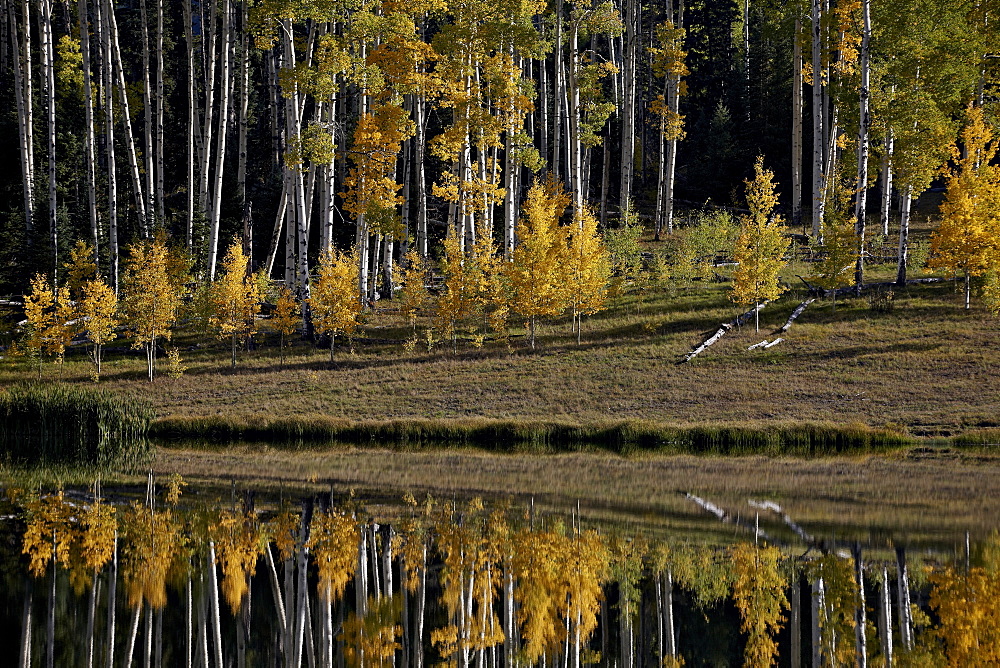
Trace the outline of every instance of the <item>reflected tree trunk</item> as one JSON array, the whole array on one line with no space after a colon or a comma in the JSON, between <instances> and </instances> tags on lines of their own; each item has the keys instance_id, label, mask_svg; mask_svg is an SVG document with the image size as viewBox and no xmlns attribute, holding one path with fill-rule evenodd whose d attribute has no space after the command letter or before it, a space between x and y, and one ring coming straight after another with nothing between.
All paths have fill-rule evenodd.
<instances>
[{"instance_id":1,"label":"reflected tree trunk","mask_svg":"<svg viewBox=\"0 0 1000 668\"><path fill-rule=\"evenodd\" d=\"M29 668L31 664L32 634L33 618L32 612L33 604L33 582L31 578L25 578L25 589L22 616L22 630L19 663L20 668Z\"/></svg>"},{"instance_id":2,"label":"reflected tree trunk","mask_svg":"<svg viewBox=\"0 0 1000 668\"><path fill-rule=\"evenodd\" d=\"M896 550L898 587L897 597L898 601L900 635L903 646L907 651L912 650L913 646L912 629L912 622L908 572L906 560L905 548L897 546Z\"/></svg>"}]
</instances>

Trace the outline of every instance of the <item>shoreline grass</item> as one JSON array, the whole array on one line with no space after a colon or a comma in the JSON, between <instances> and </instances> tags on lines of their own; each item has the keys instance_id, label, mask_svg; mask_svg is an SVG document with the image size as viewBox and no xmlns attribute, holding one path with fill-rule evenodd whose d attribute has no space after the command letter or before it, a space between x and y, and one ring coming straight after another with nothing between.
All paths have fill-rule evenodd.
<instances>
[{"instance_id":1,"label":"shoreline grass","mask_svg":"<svg viewBox=\"0 0 1000 668\"><path fill-rule=\"evenodd\" d=\"M654 421L624 420L581 423L562 421L512 420L481 418L450 419L406 418L360 421L317 415L272 419L261 417L226 416L165 418L154 422L150 434L152 438L187 441L200 440L215 444L243 442L312 446L333 443L414 449L437 445L472 446L495 452L529 452L546 453L597 450L626 455L643 452L654 452L659 454L770 455L814 456L851 453L877 453L919 445L920 440L897 430L860 424L840 425L829 423L785 423L754 425L673 425Z\"/></svg>"}]
</instances>

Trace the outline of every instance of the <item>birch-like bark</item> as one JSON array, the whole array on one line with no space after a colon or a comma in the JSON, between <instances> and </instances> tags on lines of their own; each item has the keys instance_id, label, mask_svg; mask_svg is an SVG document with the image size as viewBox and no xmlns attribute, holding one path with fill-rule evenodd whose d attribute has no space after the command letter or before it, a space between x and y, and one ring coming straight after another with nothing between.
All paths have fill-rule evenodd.
<instances>
[{"instance_id":1,"label":"birch-like bark","mask_svg":"<svg viewBox=\"0 0 1000 668\"><path fill-rule=\"evenodd\" d=\"M96 176L95 166L96 160L94 122L93 95L91 76L90 42L87 0L78 0L79 29L82 61L84 97L84 154L91 234L90 242L93 247L95 264L99 264L100 233L97 213Z\"/></svg>"},{"instance_id":2,"label":"birch-like bark","mask_svg":"<svg viewBox=\"0 0 1000 668\"><path fill-rule=\"evenodd\" d=\"M883 566L882 571L882 580L880 590L879 619L879 635L883 659L885 663L886 668L892 668L893 662L892 627L891 629L892 619L891 600L889 579L887 567Z\"/></svg>"},{"instance_id":3,"label":"birch-like bark","mask_svg":"<svg viewBox=\"0 0 1000 668\"><path fill-rule=\"evenodd\" d=\"M801 633L802 603L800 575L796 572L792 574L789 620L789 629L791 637L790 660L790 668L800 668L801 664Z\"/></svg>"},{"instance_id":4,"label":"birch-like bark","mask_svg":"<svg viewBox=\"0 0 1000 668\"><path fill-rule=\"evenodd\" d=\"M823 578L821 577L814 581L812 589L812 644L813 668L821 668L823 655L822 638L822 624L825 623L826 611L824 584Z\"/></svg>"},{"instance_id":5,"label":"birch-like bark","mask_svg":"<svg viewBox=\"0 0 1000 668\"><path fill-rule=\"evenodd\" d=\"M24 600L22 612L21 635L21 641L19 650L19 668L30 668L31 664L32 643L33 611L33 582L32 578L26 578L24 582L25 588ZM17 57L15 53L15 61Z\"/></svg>"},{"instance_id":6,"label":"birch-like bark","mask_svg":"<svg viewBox=\"0 0 1000 668\"><path fill-rule=\"evenodd\" d=\"M417 196L416 204L417 212L417 251L422 258L427 258L429 250L428 243L428 223L425 157L426 145L426 102L422 95L417 95L414 100L415 116L415 151L416 171L415 175Z\"/></svg>"},{"instance_id":7,"label":"birch-like bark","mask_svg":"<svg viewBox=\"0 0 1000 668\"><path fill-rule=\"evenodd\" d=\"M555 0L555 35L553 55L553 70L554 84L553 99L552 144L553 148L552 157L552 172L558 179L561 175L562 133L564 114L563 106L564 98L564 89L562 59L563 23L563 0Z\"/></svg>"},{"instance_id":8,"label":"birch-like bark","mask_svg":"<svg viewBox=\"0 0 1000 668\"><path fill-rule=\"evenodd\" d=\"M216 57L215 45L216 39L216 24L218 1L211 1L208 18L204 16L205 2L200 3L201 17L201 45L204 86L204 106L200 112L203 122L201 141L199 176L199 204L202 211L208 218L211 214L210 210L211 202L209 188L210 169L216 83L215 75Z\"/></svg>"},{"instance_id":9,"label":"birch-like bark","mask_svg":"<svg viewBox=\"0 0 1000 668\"><path fill-rule=\"evenodd\" d=\"M156 189L154 165L154 138L152 92L151 61L149 43L149 24L147 6L147 0L140 0L140 8L142 67L143 135L144 140L143 153L143 159L145 175L146 210L152 213L156 208L155 195Z\"/></svg>"},{"instance_id":10,"label":"birch-like bark","mask_svg":"<svg viewBox=\"0 0 1000 668\"><path fill-rule=\"evenodd\" d=\"M127 653L125 661L125 668L131 668L133 660L140 618L141 608L141 604L133 610L133 615Z\"/></svg>"},{"instance_id":11,"label":"birch-like bark","mask_svg":"<svg viewBox=\"0 0 1000 668\"><path fill-rule=\"evenodd\" d=\"M858 161L856 187L857 193L855 213L856 227L855 231L858 237L858 250L855 275L855 285L859 288L863 285L864 265L864 246L866 230L868 165L869 157L869 134L870 118L869 113L870 47L871 31L870 0L862 0L863 24L863 33L861 46L860 65L861 73L858 146Z\"/></svg>"},{"instance_id":12,"label":"birch-like bark","mask_svg":"<svg viewBox=\"0 0 1000 668\"><path fill-rule=\"evenodd\" d=\"M238 103L238 154L237 177L237 194L245 208L247 202L246 179L248 106L249 100L249 66L250 52L248 14L249 2L239 2L240 19L239 80L240 97Z\"/></svg>"},{"instance_id":13,"label":"birch-like bark","mask_svg":"<svg viewBox=\"0 0 1000 668\"><path fill-rule=\"evenodd\" d=\"M116 609L116 595L118 564L118 553L117 532L114 539L113 552L109 577L109 581L107 605L107 637L106 668L113 668L115 661Z\"/></svg>"},{"instance_id":14,"label":"birch-like bark","mask_svg":"<svg viewBox=\"0 0 1000 668\"><path fill-rule=\"evenodd\" d=\"M811 7L812 35L812 93L813 137L812 182L812 237L821 243L822 237L822 229L825 207L825 162L824 155L825 147L824 108L822 52L822 20L823 16L821 0L812 0Z\"/></svg>"},{"instance_id":15,"label":"birch-like bark","mask_svg":"<svg viewBox=\"0 0 1000 668\"><path fill-rule=\"evenodd\" d=\"M900 209L900 220L899 239L897 261L897 284L904 286L907 278L908 248L909 224L912 200L912 186L907 186L901 196Z\"/></svg>"},{"instance_id":16,"label":"birch-like bark","mask_svg":"<svg viewBox=\"0 0 1000 668\"><path fill-rule=\"evenodd\" d=\"M15 95L18 117L19 142L26 229L29 233L33 230L35 217L34 196L34 165L33 112L30 7L28 0L23 0L20 4L22 12L23 38L24 49L21 49L19 36L21 32L13 4L9 4L11 41L14 54L13 63L14 67Z\"/></svg>"},{"instance_id":17,"label":"birch-like bark","mask_svg":"<svg viewBox=\"0 0 1000 668\"><path fill-rule=\"evenodd\" d=\"M867 615L865 603L864 571L861 548L859 543L855 543L853 551L856 584L859 591L858 599L855 604L856 660L858 668L867 668L867 642L866 637ZM864 1L867 6L867 0Z\"/></svg>"},{"instance_id":18,"label":"birch-like bark","mask_svg":"<svg viewBox=\"0 0 1000 668\"><path fill-rule=\"evenodd\" d=\"M52 23L52 0L39 0L39 28L41 57L43 72L43 80L42 93L46 104L48 171L48 217L50 244L52 255L53 281L57 283L59 266L58 246L57 202L56 161L56 130L55 71Z\"/></svg>"},{"instance_id":19,"label":"birch-like bark","mask_svg":"<svg viewBox=\"0 0 1000 668\"><path fill-rule=\"evenodd\" d=\"M890 212L891 208L893 181L892 156L894 148L894 134L891 128L887 128L881 166L881 188L880 219L882 234L887 238L889 234Z\"/></svg>"},{"instance_id":20,"label":"birch-like bark","mask_svg":"<svg viewBox=\"0 0 1000 668\"><path fill-rule=\"evenodd\" d=\"M903 647L908 651L913 649L913 633L908 573L905 548L901 547L896 547L898 597L900 635Z\"/></svg>"},{"instance_id":21,"label":"birch-like bark","mask_svg":"<svg viewBox=\"0 0 1000 668\"><path fill-rule=\"evenodd\" d=\"M101 26L102 66L102 75L104 91L105 149L107 164L108 210L108 232L110 276L114 288L117 294L119 283L119 260L117 202L117 174L115 152L114 130L115 120L113 94L113 74L110 19L108 17L110 3L105 0L98 0L94 8L98 10Z\"/></svg>"},{"instance_id":22,"label":"birch-like bark","mask_svg":"<svg viewBox=\"0 0 1000 668\"><path fill-rule=\"evenodd\" d=\"M619 205L620 210L624 209L632 196L632 187L635 151L635 119L636 115L635 100L637 81L635 64L638 18L635 0L625 0L626 13L625 28L626 26L622 73L623 89L621 152L621 179Z\"/></svg>"},{"instance_id":23,"label":"birch-like bark","mask_svg":"<svg viewBox=\"0 0 1000 668\"><path fill-rule=\"evenodd\" d=\"M195 82L196 70L191 3L195 0L182 0L183 15L187 62L187 92L188 114L187 153L186 195L187 205L187 214L185 240L188 253L192 251L195 208L195 171L197 126L197 115Z\"/></svg>"},{"instance_id":24,"label":"birch-like bark","mask_svg":"<svg viewBox=\"0 0 1000 668\"><path fill-rule=\"evenodd\" d=\"M164 78L164 29L163 0L156 0L156 65L155 88L155 165L156 175L155 198L155 209L157 218L161 221L165 220L164 189Z\"/></svg>"},{"instance_id":25,"label":"birch-like bark","mask_svg":"<svg viewBox=\"0 0 1000 668\"><path fill-rule=\"evenodd\" d=\"M208 272L209 280L214 280L218 251L220 218L222 198L222 184L225 161L226 145L228 135L230 78L231 24L231 11L229 0L222 0L222 25L220 43L220 78L221 84L219 113L219 125L215 158L214 183L211 194L212 201L209 210L209 229ZM206 125L211 124L211 119L206 117Z\"/></svg>"},{"instance_id":26,"label":"birch-like bark","mask_svg":"<svg viewBox=\"0 0 1000 668\"><path fill-rule=\"evenodd\" d=\"M146 206L142 180L140 175L129 106L119 43L117 23L113 4L108 0L105 5L106 13L106 20L109 29L112 52L114 71L119 93L119 101L123 115L122 119L125 130L127 152L129 160L134 191L141 232L144 238L149 237L149 231Z\"/></svg>"},{"instance_id":27,"label":"birch-like bark","mask_svg":"<svg viewBox=\"0 0 1000 668\"><path fill-rule=\"evenodd\" d=\"M792 103L792 223L794 227L802 224L802 196L803 176L802 172L803 154L803 129L802 120L804 107L803 90L803 60L801 40L802 28L801 16L796 15L793 42Z\"/></svg>"},{"instance_id":28,"label":"birch-like bark","mask_svg":"<svg viewBox=\"0 0 1000 668\"><path fill-rule=\"evenodd\" d=\"M218 582L216 567L216 557L214 545L214 541L210 539L207 567L208 573L209 600L215 657L216 666L224 666L223 660Z\"/></svg>"}]
</instances>

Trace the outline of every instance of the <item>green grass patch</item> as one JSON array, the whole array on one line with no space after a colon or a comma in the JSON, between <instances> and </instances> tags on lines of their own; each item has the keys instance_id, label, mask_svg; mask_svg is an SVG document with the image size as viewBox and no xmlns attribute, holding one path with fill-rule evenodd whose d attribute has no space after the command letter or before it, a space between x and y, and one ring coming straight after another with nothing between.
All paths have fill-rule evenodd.
<instances>
[{"instance_id":1,"label":"green grass patch","mask_svg":"<svg viewBox=\"0 0 1000 668\"><path fill-rule=\"evenodd\" d=\"M61 386L20 385L0 392L0 445L5 461L18 466L66 464L92 466L101 471L132 469L148 461L152 447L145 438L155 414L149 402L132 396L125 396L107 390Z\"/></svg>"}]
</instances>

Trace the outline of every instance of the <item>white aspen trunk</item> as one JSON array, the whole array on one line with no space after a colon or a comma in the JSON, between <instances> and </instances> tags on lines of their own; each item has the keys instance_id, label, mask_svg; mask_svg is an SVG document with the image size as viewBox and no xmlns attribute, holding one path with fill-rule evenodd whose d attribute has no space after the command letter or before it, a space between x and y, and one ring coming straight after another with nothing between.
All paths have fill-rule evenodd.
<instances>
[{"instance_id":1,"label":"white aspen trunk","mask_svg":"<svg viewBox=\"0 0 1000 668\"><path fill-rule=\"evenodd\" d=\"M156 210L155 194L156 188L154 165L154 139L152 93L151 89L152 81L151 76L147 0L140 0L140 10L142 66L143 137L144 138L143 157L145 176L145 182L146 210L150 212L152 218L152 212Z\"/></svg>"},{"instance_id":2,"label":"white aspen trunk","mask_svg":"<svg viewBox=\"0 0 1000 668\"><path fill-rule=\"evenodd\" d=\"M825 147L824 109L822 53L822 21L823 17L821 0L812 0L811 5L812 37L812 79L813 150L812 173L812 236L817 242L822 242L822 230L825 206L825 193L826 189L824 169L825 165L824 155Z\"/></svg>"},{"instance_id":3,"label":"white aspen trunk","mask_svg":"<svg viewBox=\"0 0 1000 668\"><path fill-rule=\"evenodd\" d=\"M892 197L893 180L892 157L894 146L894 134L891 128L887 128L881 167L881 188L880 221L883 235L888 237L889 233L890 214Z\"/></svg>"},{"instance_id":4,"label":"white aspen trunk","mask_svg":"<svg viewBox=\"0 0 1000 668\"><path fill-rule=\"evenodd\" d=\"M59 266L58 249L56 159L56 128L55 71L52 24L52 0L40 0L39 24L40 44L43 73L43 83L42 90L46 106L48 169L48 213L49 233L53 265L53 281L57 282Z\"/></svg>"},{"instance_id":5,"label":"white aspen trunk","mask_svg":"<svg viewBox=\"0 0 1000 668\"><path fill-rule=\"evenodd\" d=\"M141 602L140 605L133 610L133 618L129 640L128 649L126 657L125 668L131 668L132 664L137 636L141 610Z\"/></svg>"},{"instance_id":6,"label":"white aspen trunk","mask_svg":"<svg viewBox=\"0 0 1000 668\"><path fill-rule=\"evenodd\" d=\"M223 660L218 581L216 567L216 557L214 545L214 541L209 539L208 570L208 577L209 599L214 649L216 666L224 666Z\"/></svg>"},{"instance_id":7,"label":"white aspen trunk","mask_svg":"<svg viewBox=\"0 0 1000 668\"><path fill-rule=\"evenodd\" d=\"M562 140L562 133L564 114L563 106L564 100L564 90L562 60L563 19L563 0L556 0L555 7L555 35L553 57L554 90L553 95L553 118L552 127L553 137L552 174L559 178L561 174Z\"/></svg>"},{"instance_id":8,"label":"white aspen trunk","mask_svg":"<svg viewBox=\"0 0 1000 668\"><path fill-rule=\"evenodd\" d=\"M426 120L425 116L426 102L419 94L414 100L415 120L415 149L416 171L415 177L416 181L417 199L416 203L417 211L417 251L422 258L426 258L429 252L428 243L428 232L425 154L426 148Z\"/></svg>"},{"instance_id":9,"label":"white aspen trunk","mask_svg":"<svg viewBox=\"0 0 1000 668\"><path fill-rule=\"evenodd\" d=\"M32 652L33 602L33 580L30 578L25 578L25 594L22 612L22 628L18 667L21 668L30 668L32 661L31 656ZM15 53L15 60L18 58Z\"/></svg>"},{"instance_id":10,"label":"white aspen trunk","mask_svg":"<svg viewBox=\"0 0 1000 668\"><path fill-rule=\"evenodd\" d=\"M197 114L195 88L195 50L193 34L191 3L195 0L182 0L184 27L187 61L187 91L188 113L186 190L187 212L185 240L188 252L192 252L195 206L195 170L196 150L195 139L198 134L196 129L197 121Z\"/></svg>"},{"instance_id":11,"label":"white aspen trunk","mask_svg":"<svg viewBox=\"0 0 1000 668\"><path fill-rule=\"evenodd\" d=\"M287 182L283 181L281 194L279 200L278 208L265 265L265 275L271 276L279 245L286 214L287 202Z\"/></svg>"},{"instance_id":12,"label":"white aspen trunk","mask_svg":"<svg viewBox=\"0 0 1000 668\"><path fill-rule=\"evenodd\" d=\"M193 642L193 593L192 578L189 572L187 579L185 591L186 604L185 605L185 668L192 668L193 653L194 649Z\"/></svg>"},{"instance_id":13,"label":"white aspen trunk","mask_svg":"<svg viewBox=\"0 0 1000 668\"><path fill-rule=\"evenodd\" d=\"M26 231L33 231L35 217L34 194L34 153L33 130L33 111L30 6L28 0L23 0L20 4L22 12L24 50L20 48L18 35L21 31L19 27L13 4L9 5L10 15L10 29L14 54L15 95L18 114L19 144L21 162Z\"/></svg>"},{"instance_id":14,"label":"white aspen trunk","mask_svg":"<svg viewBox=\"0 0 1000 668\"><path fill-rule=\"evenodd\" d=\"M867 642L866 637L867 615L865 604L864 571L861 548L859 543L855 543L853 551L856 583L859 590L859 594L855 609L856 654L857 668L867 668ZM864 0L866 7L869 0Z\"/></svg>"},{"instance_id":15,"label":"white aspen trunk","mask_svg":"<svg viewBox=\"0 0 1000 668\"><path fill-rule=\"evenodd\" d=\"M87 622L87 637L86 664L87 668L92 668L94 664L95 621L97 602L99 591L99 572L95 571L92 576L91 586L89 600Z\"/></svg>"},{"instance_id":16,"label":"white aspen trunk","mask_svg":"<svg viewBox=\"0 0 1000 668\"><path fill-rule=\"evenodd\" d=\"M664 619L663 583L659 573L653 572L653 581L656 607L657 625L657 646L656 655L662 665L665 658L664 649L665 642Z\"/></svg>"},{"instance_id":17,"label":"white aspen trunk","mask_svg":"<svg viewBox=\"0 0 1000 668\"><path fill-rule=\"evenodd\" d=\"M211 194L211 204L209 208L209 229L208 272L209 280L214 280L218 253L219 231L222 196L222 186L228 130L229 112L230 73L231 29L231 11L229 0L221 0L222 25L220 43L220 77L221 85L219 110L218 114L219 126L215 159L214 184ZM206 125L211 122L211 118L206 118Z\"/></svg>"},{"instance_id":18,"label":"white aspen trunk","mask_svg":"<svg viewBox=\"0 0 1000 668\"><path fill-rule=\"evenodd\" d=\"M109 11L109 3L105 0L98 0L95 6L101 16L101 32L104 98L105 138L105 150L107 162L108 204L108 221L110 278L117 294L118 288L119 266L118 228L117 221L117 175L115 155L114 128L115 121L113 95L113 75L110 20L107 15Z\"/></svg>"},{"instance_id":19,"label":"white aspen trunk","mask_svg":"<svg viewBox=\"0 0 1000 668\"><path fill-rule=\"evenodd\" d=\"M414 668L422 668L424 664L423 641L422 643L425 617L426 597L427 559L427 546L425 541L422 547L421 558L420 579L418 587L418 595L413 657L414 661Z\"/></svg>"},{"instance_id":20,"label":"white aspen trunk","mask_svg":"<svg viewBox=\"0 0 1000 668\"><path fill-rule=\"evenodd\" d=\"M901 196L899 239L897 261L897 284L904 286L907 278L908 246L909 226L913 190L911 186L907 186Z\"/></svg>"},{"instance_id":21,"label":"white aspen trunk","mask_svg":"<svg viewBox=\"0 0 1000 668\"><path fill-rule=\"evenodd\" d=\"M202 591L199 597L199 634L200 656L200 665L206 668L210 668L209 641L208 604L207 601L208 596L205 573L202 573Z\"/></svg>"},{"instance_id":22,"label":"white aspen trunk","mask_svg":"<svg viewBox=\"0 0 1000 668\"><path fill-rule=\"evenodd\" d=\"M91 76L90 43L90 33L87 4L86 0L78 0L79 29L82 59L84 94L84 154L91 234L90 242L93 246L95 264L99 264L100 233L97 212L96 181L96 158L94 124L93 94Z\"/></svg>"},{"instance_id":23,"label":"white aspen trunk","mask_svg":"<svg viewBox=\"0 0 1000 668\"><path fill-rule=\"evenodd\" d=\"M905 551L903 547L896 547L898 590L899 623L902 645L908 651L913 649L913 634L910 597L908 573Z\"/></svg>"},{"instance_id":24,"label":"white aspen trunk","mask_svg":"<svg viewBox=\"0 0 1000 668\"><path fill-rule=\"evenodd\" d=\"M801 629L802 609L800 577L796 571L792 576L791 588L789 622L789 628L791 637L790 660L790 668L800 668L801 664Z\"/></svg>"},{"instance_id":25,"label":"white aspen trunk","mask_svg":"<svg viewBox=\"0 0 1000 668\"><path fill-rule=\"evenodd\" d=\"M249 97L249 62L250 54L248 14L249 3L244 1L239 3L240 18L239 83L240 98L238 104L238 154L237 177L237 191L241 202L245 207L247 203L246 178L248 105Z\"/></svg>"},{"instance_id":26,"label":"white aspen trunk","mask_svg":"<svg viewBox=\"0 0 1000 668\"><path fill-rule=\"evenodd\" d=\"M578 211L582 209L585 199L583 179L582 148L580 137L580 94L578 80L578 73L581 67L579 49L579 19L574 19L571 24L570 41L570 54L568 92L568 118L570 125L569 139L570 159L569 163L571 187L574 208Z\"/></svg>"},{"instance_id":27,"label":"white aspen trunk","mask_svg":"<svg viewBox=\"0 0 1000 668\"><path fill-rule=\"evenodd\" d=\"M201 20L202 63L204 68L204 105L200 114L203 119L201 141L199 181L199 202L202 211L207 217L211 216L211 203L209 185L214 112L214 103L216 82L215 75L216 54L215 49L216 33L217 1L212 1L210 5L209 17L204 16L205 4L200 2Z\"/></svg>"},{"instance_id":28,"label":"white aspen trunk","mask_svg":"<svg viewBox=\"0 0 1000 668\"><path fill-rule=\"evenodd\" d=\"M546 59L542 57L539 61L540 90L539 109L540 152L543 159L548 159L549 143L549 135L548 126L549 122L548 103L549 92L548 71Z\"/></svg>"},{"instance_id":29,"label":"white aspen trunk","mask_svg":"<svg viewBox=\"0 0 1000 668\"><path fill-rule=\"evenodd\" d=\"M637 30L639 17L636 6L636 0L625 0L626 12L626 27L623 59L622 80L624 85L622 115L621 158L621 177L619 209L623 210L632 197L632 186L635 157L635 130L636 116L635 99L637 87L636 76L636 52Z\"/></svg>"},{"instance_id":30,"label":"white aspen trunk","mask_svg":"<svg viewBox=\"0 0 1000 668\"><path fill-rule=\"evenodd\" d=\"M883 566L882 571L882 580L880 590L879 615L879 635L883 659L885 663L886 668L892 668L893 661L892 629L891 627L892 621L891 598L887 567Z\"/></svg>"},{"instance_id":31,"label":"white aspen trunk","mask_svg":"<svg viewBox=\"0 0 1000 668\"><path fill-rule=\"evenodd\" d=\"M516 223L516 204L515 165L513 159L513 138L516 131L512 122L506 129L504 140L504 171L505 191L503 207L503 249L504 259L510 261L514 247L514 234ZM507 111L513 117L513 104Z\"/></svg>"},{"instance_id":32,"label":"white aspen trunk","mask_svg":"<svg viewBox=\"0 0 1000 668\"><path fill-rule=\"evenodd\" d=\"M153 609L147 604L146 608L144 653L144 663L147 668L152 668L153 633Z\"/></svg>"},{"instance_id":33,"label":"white aspen trunk","mask_svg":"<svg viewBox=\"0 0 1000 668\"><path fill-rule=\"evenodd\" d=\"M676 657L677 653L677 647L673 603L673 587L672 570L668 568L664 576L663 592L664 604L664 618L666 646L665 648L667 656Z\"/></svg>"},{"instance_id":34,"label":"white aspen trunk","mask_svg":"<svg viewBox=\"0 0 1000 668\"><path fill-rule=\"evenodd\" d=\"M164 196L164 64L164 31L163 0L155 0L156 4L156 66L155 97L155 126L156 130L155 145L155 162L156 176L155 199L155 211L159 220L165 220Z\"/></svg>"},{"instance_id":35,"label":"white aspen trunk","mask_svg":"<svg viewBox=\"0 0 1000 668\"><path fill-rule=\"evenodd\" d=\"M864 246L866 230L867 190L869 151L869 128L870 124L869 107L870 49L871 29L870 0L862 0L863 20L863 34L861 46L861 74L858 146L857 193L855 216L859 250L857 258L855 277L855 284L859 288L863 285L864 265Z\"/></svg>"},{"instance_id":36,"label":"white aspen trunk","mask_svg":"<svg viewBox=\"0 0 1000 668\"><path fill-rule=\"evenodd\" d=\"M295 560L293 556L285 559L283 566L284 586L284 599L285 623L282 629L283 650L286 662L290 665L295 655L294 634L295 620Z\"/></svg>"},{"instance_id":37,"label":"white aspen trunk","mask_svg":"<svg viewBox=\"0 0 1000 668\"><path fill-rule=\"evenodd\" d=\"M792 224L797 227L802 221L802 197L803 175L802 171L803 153L803 130L802 119L804 106L803 91L803 59L801 43L802 25L802 16L796 15L793 41L792 104Z\"/></svg>"},{"instance_id":38,"label":"white aspen trunk","mask_svg":"<svg viewBox=\"0 0 1000 668\"><path fill-rule=\"evenodd\" d=\"M113 668L115 656L116 614L116 595L118 564L118 555L117 532L115 534L113 552L109 576L109 583L107 605L107 619L106 623L107 631L107 653L106 668Z\"/></svg>"},{"instance_id":39,"label":"white aspen trunk","mask_svg":"<svg viewBox=\"0 0 1000 668\"><path fill-rule=\"evenodd\" d=\"M821 628L823 623L825 623L825 600L823 579L820 577L813 583L812 594L812 640L813 668L821 668L823 655Z\"/></svg>"},{"instance_id":40,"label":"white aspen trunk","mask_svg":"<svg viewBox=\"0 0 1000 668\"><path fill-rule=\"evenodd\" d=\"M600 221L602 225L606 225L607 221L607 215L608 193L610 185L610 161L611 151L610 147L611 139L611 135L610 124L608 124L603 144L602 165L601 197L600 206Z\"/></svg>"},{"instance_id":41,"label":"white aspen trunk","mask_svg":"<svg viewBox=\"0 0 1000 668\"><path fill-rule=\"evenodd\" d=\"M145 198L138 163L127 95L127 91L119 44L117 23L113 4L109 1L105 4L111 42L114 70L119 92L119 102L121 106L123 117L123 123L126 133L126 147L129 160L134 191L141 232L144 238L149 236Z\"/></svg>"}]
</instances>

